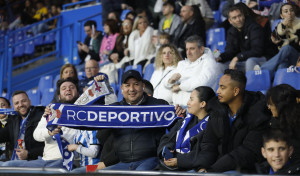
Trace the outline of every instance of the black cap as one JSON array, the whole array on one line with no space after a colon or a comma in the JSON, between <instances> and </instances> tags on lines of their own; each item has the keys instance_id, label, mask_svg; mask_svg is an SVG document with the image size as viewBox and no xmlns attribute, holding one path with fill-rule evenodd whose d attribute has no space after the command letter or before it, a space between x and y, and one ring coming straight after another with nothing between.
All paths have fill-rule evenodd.
<instances>
[{"instance_id":1,"label":"black cap","mask_svg":"<svg viewBox=\"0 0 300 176\"><path fill-rule=\"evenodd\" d=\"M121 80L122 84L126 82L128 80L126 79L133 78L134 78L138 80L138 81L142 81L143 79L138 71L133 70L129 70L127 71L122 75L122 79Z\"/></svg>"}]
</instances>

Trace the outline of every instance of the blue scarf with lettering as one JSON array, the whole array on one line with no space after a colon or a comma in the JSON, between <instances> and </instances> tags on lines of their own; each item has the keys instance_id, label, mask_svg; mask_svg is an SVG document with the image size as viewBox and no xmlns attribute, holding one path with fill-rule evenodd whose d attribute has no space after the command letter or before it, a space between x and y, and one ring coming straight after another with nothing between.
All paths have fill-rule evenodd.
<instances>
[{"instance_id":1,"label":"blue scarf with lettering","mask_svg":"<svg viewBox=\"0 0 300 176\"><path fill-rule=\"evenodd\" d=\"M190 138L196 135L202 131L206 128L207 122L209 118L209 116L204 117L199 123L190 129L188 130L186 129L188 125L193 118L197 118L197 117L191 114L188 114L186 118L183 121L180 129L177 133L176 142L176 152L181 153L189 153L191 149L190 142Z\"/></svg>"},{"instance_id":2,"label":"blue scarf with lettering","mask_svg":"<svg viewBox=\"0 0 300 176\"><path fill-rule=\"evenodd\" d=\"M96 128L148 128L167 127L173 123L176 118L175 110L174 106L169 105L149 106L96 106L92 105L88 106L71 105L61 104L52 104L51 106L52 116L55 116L54 120L48 123L47 128L50 129L57 125L69 127L82 127L95 129Z\"/></svg>"},{"instance_id":3,"label":"blue scarf with lettering","mask_svg":"<svg viewBox=\"0 0 300 176\"><path fill-rule=\"evenodd\" d=\"M0 109L0 114L11 115L17 115L17 112L13 109Z\"/></svg>"}]
</instances>

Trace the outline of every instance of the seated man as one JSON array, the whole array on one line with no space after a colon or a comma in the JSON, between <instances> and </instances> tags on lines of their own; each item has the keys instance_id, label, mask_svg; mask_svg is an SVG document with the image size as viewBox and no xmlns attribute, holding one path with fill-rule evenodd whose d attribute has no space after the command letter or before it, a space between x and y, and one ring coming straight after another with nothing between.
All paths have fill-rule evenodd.
<instances>
[{"instance_id":1,"label":"seated man","mask_svg":"<svg viewBox=\"0 0 300 176\"><path fill-rule=\"evenodd\" d=\"M11 157L11 161L3 162L0 165L3 166L13 166L22 161L27 160L34 160L38 158L38 156L42 156L43 151L44 147L44 143L36 141L33 136L33 133L37 125L41 118L44 111L44 107L40 106L31 106L31 102L26 92L22 91L15 91L12 96L13 108L17 111L18 115L11 116L7 121L6 127L0 129L0 143L9 142L8 150L14 151Z\"/></svg>"},{"instance_id":2,"label":"seated man","mask_svg":"<svg viewBox=\"0 0 300 176\"><path fill-rule=\"evenodd\" d=\"M260 152L260 149L262 145L262 131L266 129L270 118L269 114L267 114L265 96L259 92L251 92L245 91L245 87L247 79L242 71L234 70L225 70L224 75L220 78L219 85L217 92L219 101L213 101L210 107L214 107L215 113L211 115L207 125L205 131L201 144L201 151L197 161L201 172L223 172L235 170L239 170L241 172L253 172L255 169L254 163L262 159Z\"/></svg>"},{"instance_id":3,"label":"seated man","mask_svg":"<svg viewBox=\"0 0 300 176\"><path fill-rule=\"evenodd\" d=\"M291 146L289 137L282 130L278 129L271 129L273 130L268 130L263 136L263 146L261 149L262 154L267 161L263 163L257 167L257 170L259 174L281 175L296 175L300 173L300 163L292 163L289 160L293 152L293 146Z\"/></svg>"},{"instance_id":4,"label":"seated man","mask_svg":"<svg viewBox=\"0 0 300 176\"><path fill-rule=\"evenodd\" d=\"M195 35L190 37L185 41L186 45L186 52L187 58L184 60L179 62L176 69L171 72L165 80L168 80L162 83L170 89L172 89L173 95L172 93L172 98L173 104L178 104L181 106L186 106L189 99L191 93L196 87L201 86L210 86L213 90L216 86L218 75L222 74L221 73L220 69L213 57L212 53L210 49L205 47L202 39L198 36Z\"/></svg>"}]
</instances>

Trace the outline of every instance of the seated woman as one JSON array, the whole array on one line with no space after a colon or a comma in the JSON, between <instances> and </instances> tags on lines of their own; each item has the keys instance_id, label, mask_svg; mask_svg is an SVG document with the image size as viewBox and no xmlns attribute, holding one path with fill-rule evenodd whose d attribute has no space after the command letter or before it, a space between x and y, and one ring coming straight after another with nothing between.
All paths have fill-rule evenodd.
<instances>
[{"instance_id":1,"label":"seated woman","mask_svg":"<svg viewBox=\"0 0 300 176\"><path fill-rule=\"evenodd\" d=\"M176 47L172 44L164 44L166 45L162 45L158 51L155 61L155 71L154 71L150 80L154 88L154 92L153 97L162 99L166 100L169 104L172 104L172 91L164 86L162 83L163 81L170 72L176 68L179 61L182 60L181 56Z\"/></svg>"},{"instance_id":2,"label":"seated woman","mask_svg":"<svg viewBox=\"0 0 300 176\"><path fill-rule=\"evenodd\" d=\"M165 134L161 139L160 144L158 148L158 157L160 158L161 164L164 169L171 170L187 170L196 169L197 165L197 155L200 151L200 144L202 140L203 134L205 128L210 115L207 106L209 100L215 97L214 91L209 87L201 86L194 89L191 94L188 103L188 110L189 114L183 119L178 121L172 128L169 133ZM169 159L163 158L162 154L163 148L167 148L173 153L173 157Z\"/></svg>"},{"instance_id":3,"label":"seated woman","mask_svg":"<svg viewBox=\"0 0 300 176\"><path fill-rule=\"evenodd\" d=\"M100 57L100 64L108 62L109 56L114 48L119 34L119 29L118 25L116 21L111 19L107 19L104 24L104 32L105 34L102 40L102 41L99 53Z\"/></svg>"},{"instance_id":4,"label":"seated woman","mask_svg":"<svg viewBox=\"0 0 300 176\"><path fill-rule=\"evenodd\" d=\"M273 128L280 128L286 131L290 134L292 138L291 142L294 147L294 152L291 158L292 162L300 161L300 103L296 101L298 97L300 99L299 94L296 89L289 85L285 84L281 84L272 88L268 90L267 95L268 108L271 112L273 117L270 122L270 126Z\"/></svg>"},{"instance_id":5,"label":"seated woman","mask_svg":"<svg viewBox=\"0 0 300 176\"><path fill-rule=\"evenodd\" d=\"M8 160L11 155L12 155L12 151L9 151L7 147L6 148L6 143L1 143L0 146L0 160L3 161ZM9 100L3 97L0 97L0 109L6 109L11 108L11 106ZM0 123L1 127L0 128L4 128L7 122L7 120L9 116L10 115L0 114Z\"/></svg>"},{"instance_id":6,"label":"seated woman","mask_svg":"<svg viewBox=\"0 0 300 176\"><path fill-rule=\"evenodd\" d=\"M74 65L70 64L66 64L64 65L63 65L60 71L60 79L65 79L69 77L73 78L78 84L79 79L78 81L78 76L77 71ZM54 96L51 102L52 103L57 103L59 102L58 95L58 90L56 89Z\"/></svg>"},{"instance_id":7,"label":"seated woman","mask_svg":"<svg viewBox=\"0 0 300 176\"><path fill-rule=\"evenodd\" d=\"M116 64L116 63L120 62L120 61L125 55L128 56L128 49L126 53L124 52L128 47L128 42L129 36L132 31L133 21L130 19L126 19L122 22L122 26L121 29L120 34L117 38L117 40L114 48L112 52L109 57L110 61Z\"/></svg>"},{"instance_id":8,"label":"seated woman","mask_svg":"<svg viewBox=\"0 0 300 176\"><path fill-rule=\"evenodd\" d=\"M122 67L123 64L126 63L125 65L134 65L141 64L143 67L147 62L149 59L150 61L153 56L154 58L155 51L155 47L152 43L153 28L149 25L148 19L146 17L140 16L141 17L137 17L134 23L133 28L133 32L129 35L128 49L124 51L128 54L123 58L122 62L116 67L118 68Z\"/></svg>"},{"instance_id":9,"label":"seated woman","mask_svg":"<svg viewBox=\"0 0 300 176\"><path fill-rule=\"evenodd\" d=\"M296 16L292 5L288 4L283 4L280 10L280 15L283 20L277 26L273 32L271 38L272 42L278 46L279 50L278 54L277 54L265 63L260 67L256 65L253 70L269 70L272 76L274 75L275 71L281 68L285 68L291 65L295 65L300 51L300 20Z\"/></svg>"}]
</instances>

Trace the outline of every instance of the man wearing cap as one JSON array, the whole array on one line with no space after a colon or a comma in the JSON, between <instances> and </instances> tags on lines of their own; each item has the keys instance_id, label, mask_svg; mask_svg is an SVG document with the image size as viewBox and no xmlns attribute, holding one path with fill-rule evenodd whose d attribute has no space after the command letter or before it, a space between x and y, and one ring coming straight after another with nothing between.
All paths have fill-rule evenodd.
<instances>
[{"instance_id":1,"label":"man wearing cap","mask_svg":"<svg viewBox=\"0 0 300 176\"><path fill-rule=\"evenodd\" d=\"M114 157L116 160L120 159L118 163L105 168L111 170L151 170L155 168L158 164L158 160L156 156L157 149L161 136L164 134L165 130L164 128L138 128L140 129L133 128L127 129L124 128L120 129L104 129L99 131L99 139L101 144L103 144L107 141L103 141L104 137L101 136L108 136L111 134L113 135L114 147L116 158L113 155L109 163L113 163L112 158ZM124 97L122 101L112 104L113 105L129 106L130 105L137 105L141 106L146 105L169 105L166 101L161 99L157 99L149 96L144 92L145 85L141 76L139 72L133 70L129 70L123 74L121 81L122 82L121 89L123 97ZM183 111L180 107L176 107L176 115L183 113ZM95 78L95 80L99 81L105 77L101 75ZM106 152L102 150L102 155L106 155ZM107 163L104 162L102 168L106 166Z\"/></svg>"}]
</instances>

